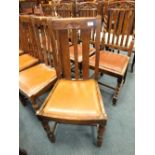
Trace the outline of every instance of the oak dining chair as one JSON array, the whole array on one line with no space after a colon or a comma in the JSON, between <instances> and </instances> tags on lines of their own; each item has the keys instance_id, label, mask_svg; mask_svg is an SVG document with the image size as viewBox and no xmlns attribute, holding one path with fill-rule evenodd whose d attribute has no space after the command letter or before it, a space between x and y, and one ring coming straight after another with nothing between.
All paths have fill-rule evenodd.
<instances>
[{"instance_id":1,"label":"oak dining chair","mask_svg":"<svg viewBox=\"0 0 155 155\"><path fill-rule=\"evenodd\" d=\"M126 76L129 62L132 52L134 45L134 35L131 35L133 31L134 27L134 8L108 8L106 13L104 17L104 29L102 37L101 45L103 50L101 52L100 50L100 55L99 68L101 73L110 75L111 76L117 78L117 84L116 88L100 82L98 82L104 86L105 86L114 90L113 103L114 104L116 104L120 90L122 86L125 81ZM111 49L126 51L127 55L111 52L112 51L108 50L107 49L113 48ZM90 57L90 66L93 67L95 66L95 56Z\"/></svg>"},{"instance_id":2,"label":"oak dining chair","mask_svg":"<svg viewBox=\"0 0 155 155\"><path fill-rule=\"evenodd\" d=\"M82 17L96 17L98 14L98 7L97 3L91 2L83 2L81 3L77 3L76 12L77 10L76 14L78 14L75 16ZM82 69L82 44L80 31L76 32L78 33L78 38L79 42L78 47L78 65L81 73ZM94 44L95 35L95 31L93 28L91 31L91 37L89 41L90 43L89 52L89 56L93 55L95 51ZM72 46L70 46L70 58L72 62L76 61L74 59L74 47Z\"/></svg>"},{"instance_id":3,"label":"oak dining chair","mask_svg":"<svg viewBox=\"0 0 155 155\"><path fill-rule=\"evenodd\" d=\"M29 100L32 104L32 106L35 111L39 108L40 104L40 102L42 102L39 97L52 88L53 84L57 81L56 72L53 66L53 62L52 51L48 35L47 26L45 20L46 22L46 17L43 17L29 16L30 21L33 31L33 35L35 39L36 46L36 50L38 55L39 63L27 69L20 72L19 75L19 83L20 99L24 105L25 102L25 98Z\"/></svg>"},{"instance_id":4,"label":"oak dining chair","mask_svg":"<svg viewBox=\"0 0 155 155\"><path fill-rule=\"evenodd\" d=\"M98 127L97 146L101 146L104 131L107 120L107 115L105 111L103 102L100 90L97 81L98 74L99 56L100 36L101 18L67 18L65 19L48 19L48 27L51 40L54 58L54 62L58 79L52 90L41 107L36 113L42 124L46 132L48 137L51 142L55 142L55 137L54 133L57 123L75 124L84 125L95 125ZM96 59L95 68L93 76L89 74L89 40L91 36L91 30L92 28L96 30L96 41L95 45L96 53L95 51ZM73 42L75 62L75 74L72 78L70 59L68 37L69 39L68 31L72 29L73 35ZM78 40L77 31L81 30L82 43L82 55L83 59L82 64L82 77L79 73L78 66ZM55 122L53 129L50 129L49 122L54 120Z\"/></svg>"},{"instance_id":5,"label":"oak dining chair","mask_svg":"<svg viewBox=\"0 0 155 155\"><path fill-rule=\"evenodd\" d=\"M56 16L55 6L51 4L42 4L42 6L41 4L44 16L53 16L51 17Z\"/></svg>"},{"instance_id":6,"label":"oak dining chair","mask_svg":"<svg viewBox=\"0 0 155 155\"><path fill-rule=\"evenodd\" d=\"M84 2L80 3L77 3L77 13L79 17L94 17L98 15L98 4L94 2Z\"/></svg>"},{"instance_id":7,"label":"oak dining chair","mask_svg":"<svg viewBox=\"0 0 155 155\"><path fill-rule=\"evenodd\" d=\"M72 17L73 15L73 7L72 3L61 3L57 5L56 6L56 10L57 16L64 17L62 18Z\"/></svg>"},{"instance_id":8,"label":"oak dining chair","mask_svg":"<svg viewBox=\"0 0 155 155\"><path fill-rule=\"evenodd\" d=\"M30 16L28 15L20 15L19 18L19 56L20 54L19 59L19 71L25 70L26 69L38 63L40 61L37 58L37 54L35 46L34 36L33 34L32 25L30 20Z\"/></svg>"}]
</instances>

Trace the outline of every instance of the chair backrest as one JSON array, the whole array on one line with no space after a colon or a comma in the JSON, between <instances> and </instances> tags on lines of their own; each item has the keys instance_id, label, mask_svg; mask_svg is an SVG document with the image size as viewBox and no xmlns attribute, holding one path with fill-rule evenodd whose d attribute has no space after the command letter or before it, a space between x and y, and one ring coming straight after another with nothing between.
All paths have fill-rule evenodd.
<instances>
[{"instance_id":1,"label":"chair backrest","mask_svg":"<svg viewBox=\"0 0 155 155\"><path fill-rule=\"evenodd\" d=\"M77 10L79 17L96 17L98 14L98 4L93 2L84 2L82 3L78 3L77 6Z\"/></svg>"},{"instance_id":2,"label":"chair backrest","mask_svg":"<svg viewBox=\"0 0 155 155\"><path fill-rule=\"evenodd\" d=\"M56 16L55 7L54 5L48 4L42 4L42 6L41 4L44 16Z\"/></svg>"},{"instance_id":3,"label":"chair backrest","mask_svg":"<svg viewBox=\"0 0 155 155\"><path fill-rule=\"evenodd\" d=\"M19 1L20 13L25 14L33 14L33 5L37 4L36 3L35 1Z\"/></svg>"},{"instance_id":4,"label":"chair backrest","mask_svg":"<svg viewBox=\"0 0 155 155\"><path fill-rule=\"evenodd\" d=\"M135 19L135 11L134 7L127 7L127 5L120 5L120 7L116 7L112 5L110 6L109 6L104 16L104 24L103 35L102 39L104 46L120 50L127 51L128 51L128 55L130 56L132 51L134 41L134 37Z\"/></svg>"},{"instance_id":5,"label":"chair backrest","mask_svg":"<svg viewBox=\"0 0 155 155\"><path fill-rule=\"evenodd\" d=\"M19 48L25 52L26 53L28 53L32 55L33 56L38 57L38 55L36 51L36 46L35 37L33 32L31 20L31 16L27 15L20 15L19 18Z\"/></svg>"},{"instance_id":6,"label":"chair backrest","mask_svg":"<svg viewBox=\"0 0 155 155\"><path fill-rule=\"evenodd\" d=\"M62 78L71 79L71 67L69 47L69 35L68 31L72 31L73 38L74 56L75 73L75 77L74 77L76 80L81 79L86 79L90 78L89 73L89 50L90 46L89 45L89 41L91 37L91 30L92 28L96 30L96 38L95 47L96 51L95 53L96 57L95 66L95 71L94 76L96 80L98 76L99 56L100 36L101 20L100 16L96 18L76 18L56 19L55 20L49 19L48 21L50 37L51 37L53 53L54 58L54 62L58 78ZM80 31L81 35L82 43L82 75L80 78L80 75L78 65L78 36L77 32Z\"/></svg>"},{"instance_id":7,"label":"chair backrest","mask_svg":"<svg viewBox=\"0 0 155 155\"><path fill-rule=\"evenodd\" d=\"M31 19L33 27L33 29L35 36L35 40L37 44L37 49L39 57L40 62L44 62L47 65L53 67L53 56L51 42L49 36L47 22L47 18L49 17L43 17L43 16L41 17L33 16Z\"/></svg>"},{"instance_id":8,"label":"chair backrest","mask_svg":"<svg viewBox=\"0 0 155 155\"><path fill-rule=\"evenodd\" d=\"M57 5L56 8L57 16L63 17L64 18L68 17L72 17L73 10L72 3L61 3Z\"/></svg>"}]
</instances>

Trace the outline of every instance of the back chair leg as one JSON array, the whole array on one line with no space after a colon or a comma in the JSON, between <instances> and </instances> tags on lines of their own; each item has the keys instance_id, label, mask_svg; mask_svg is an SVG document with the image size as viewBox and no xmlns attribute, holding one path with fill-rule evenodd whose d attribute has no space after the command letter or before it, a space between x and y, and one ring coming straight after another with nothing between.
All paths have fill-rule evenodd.
<instances>
[{"instance_id":1,"label":"back chair leg","mask_svg":"<svg viewBox=\"0 0 155 155\"><path fill-rule=\"evenodd\" d=\"M135 62L135 55L134 55L131 67L131 73L133 73L133 70Z\"/></svg>"},{"instance_id":2,"label":"back chair leg","mask_svg":"<svg viewBox=\"0 0 155 155\"><path fill-rule=\"evenodd\" d=\"M40 118L39 118L41 122L43 127L47 134L47 136L52 143L55 143L55 137L54 133L56 125L56 122L53 129L52 131L49 125L49 121L48 120L44 120Z\"/></svg>"},{"instance_id":3,"label":"back chair leg","mask_svg":"<svg viewBox=\"0 0 155 155\"><path fill-rule=\"evenodd\" d=\"M30 98L30 100L32 104L32 106L35 111L35 112L39 109L39 105L36 103L36 99L34 98Z\"/></svg>"},{"instance_id":4,"label":"back chair leg","mask_svg":"<svg viewBox=\"0 0 155 155\"><path fill-rule=\"evenodd\" d=\"M19 91L19 98L23 106L26 106L26 99L24 95L22 95Z\"/></svg>"},{"instance_id":5,"label":"back chair leg","mask_svg":"<svg viewBox=\"0 0 155 155\"><path fill-rule=\"evenodd\" d=\"M103 136L105 129L105 125L101 124L99 124L98 131L97 142L97 146L100 147L101 147L103 140Z\"/></svg>"},{"instance_id":6,"label":"back chair leg","mask_svg":"<svg viewBox=\"0 0 155 155\"><path fill-rule=\"evenodd\" d=\"M82 62L77 64L79 65L79 70L81 76L82 73Z\"/></svg>"},{"instance_id":7,"label":"back chair leg","mask_svg":"<svg viewBox=\"0 0 155 155\"><path fill-rule=\"evenodd\" d=\"M123 81L123 77L119 78L117 80L117 86L115 90L114 96L112 101L114 106L115 105L116 105L118 98L119 92L120 94L120 89L122 85L124 80Z\"/></svg>"},{"instance_id":8,"label":"back chair leg","mask_svg":"<svg viewBox=\"0 0 155 155\"><path fill-rule=\"evenodd\" d=\"M126 79L128 70L128 66L127 68L124 76L124 79L123 84L125 84Z\"/></svg>"}]
</instances>

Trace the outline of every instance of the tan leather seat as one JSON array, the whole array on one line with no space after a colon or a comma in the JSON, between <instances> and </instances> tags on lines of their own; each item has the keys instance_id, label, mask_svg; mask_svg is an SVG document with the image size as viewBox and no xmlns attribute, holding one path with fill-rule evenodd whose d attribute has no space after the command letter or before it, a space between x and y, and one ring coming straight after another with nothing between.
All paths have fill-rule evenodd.
<instances>
[{"instance_id":1,"label":"tan leather seat","mask_svg":"<svg viewBox=\"0 0 155 155\"><path fill-rule=\"evenodd\" d=\"M56 79L56 72L54 68L49 67L44 64L38 64L19 73L19 84L20 90L26 94L30 97L36 94L45 87L47 86Z\"/></svg>"},{"instance_id":2,"label":"tan leather seat","mask_svg":"<svg viewBox=\"0 0 155 155\"><path fill-rule=\"evenodd\" d=\"M24 55L19 56L19 71L21 71L36 64L37 62L38 64L38 59L37 59L33 57L28 54L24 54Z\"/></svg>"},{"instance_id":3,"label":"tan leather seat","mask_svg":"<svg viewBox=\"0 0 155 155\"><path fill-rule=\"evenodd\" d=\"M82 46L80 45L78 45L78 62L82 62ZM70 52L70 59L73 60L74 60L74 46L70 46L69 48ZM89 53L90 51L89 55L91 55L95 52L95 48L91 47Z\"/></svg>"},{"instance_id":4,"label":"tan leather seat","mask_svg":"<svg viewBox=\"0 0 155 155\"><path fill-rule=\"evenodd\" d=\"M127 67L129 61L129 57L125 55L117 54L111 52L101 51L100 50L100 55L99 68L103 70L106 70L110 72L115 72L117 74L124 75L124 73ZM95 58L93 55L90 59L90 66L94 66L95 64Z\"/></svg>"},{"instance_id":5,"label":"tan leather seat","mask_svg":"<svg viewBox=\"0 0 155 155\"><path fill-rule=\"evenodd\" d=\"M94 80L78 80L80 81L72 80L67 80L63 79L58 81L50 94L44 104L43 109L40 109L37 114L53 118L71 120L94 120L107 119L107 116L103 106L102 98L99 89L97 82Z\"/></svg>"}]
</instances>

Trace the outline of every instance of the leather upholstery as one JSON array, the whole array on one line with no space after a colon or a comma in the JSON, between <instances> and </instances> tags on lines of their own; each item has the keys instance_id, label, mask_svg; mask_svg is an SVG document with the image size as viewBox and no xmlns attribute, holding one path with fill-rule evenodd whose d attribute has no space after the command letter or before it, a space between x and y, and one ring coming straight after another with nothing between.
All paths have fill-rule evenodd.
<instances>
[{"instance_id":1,"label":"leather upholstery","mask_svg":"<svg viewBox=\"0 0 155 155\"><path fill-rule=\"evenodd\" d=\"M78 45L78 62L82 62L82 46L80 45ZM75 58L74 53L74 46L70 46L69 48L70 52L70 59L73 60L74 60L74 56ZM91 55L95 52L95 48L92 48L91 46L89 55Z\"/></svg>"},{"instance_id":2,"label":"leather upholstery","mask_svg":"<svg viewBox=\"0 0 155 155\"><path fill-rule=\"evenodd\" d=\"M41 90L47 86L56 79L56 72L54 68L49 67L44 64L38 64L19 73L19 84L20 90L26 94L26 95L30 97L36 94Z\"/></svg>"},{"instance_id":3,"label":"leather upholstery","mask_svg":"<svg viewBox=\"0 0 155 155\"><path fill-rule=\"evenodd\" d=\"M125 72L128 65L129 59L129 57L125 55L118 54L110 52L102 51L100 51L100 55L99 68L102 70L106 70L110 72L113 72L120 75L124 75ZM95 66L95 56L92 56L90 59L90 66Z\"/></svg>"},{"instance_id":4,"label":"leather upholstery","mask_svg":"<svg viewBox=\"0 0 155 155\"><path fill-rule=\"evenodd\" d=\"M38 62L38 59L37 59L33 57L28 54L24 54L24 55L19 56L19 71L21 71L29 67L30 67Z\"/></svg>"},{"instance_id":5,"label":"leather upholstery","mask_svg":"<svg viewBox=\"0 0 155 155\"><path fill-rule=\"evenodd\" d=\"M37 113L39 115L58 119L75 120L81 120L79 121L86 120L103 120L107 119L107 116L103 106L103 103L99 88L99 87L96 81L92 79L90 80L78 80L80 81L72 80L67 80L63 79L58 81L42 107Z\"/></svg>"}]
</instances>

